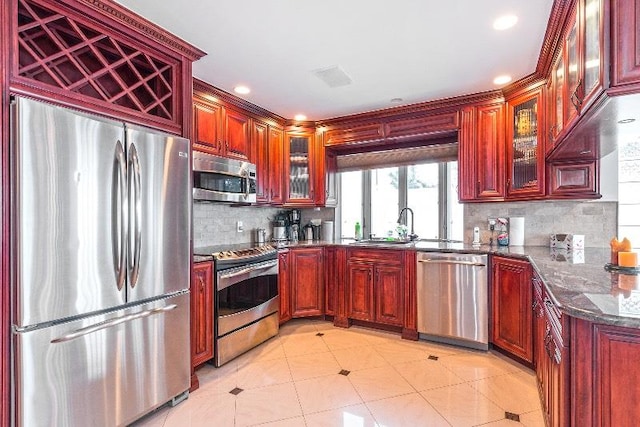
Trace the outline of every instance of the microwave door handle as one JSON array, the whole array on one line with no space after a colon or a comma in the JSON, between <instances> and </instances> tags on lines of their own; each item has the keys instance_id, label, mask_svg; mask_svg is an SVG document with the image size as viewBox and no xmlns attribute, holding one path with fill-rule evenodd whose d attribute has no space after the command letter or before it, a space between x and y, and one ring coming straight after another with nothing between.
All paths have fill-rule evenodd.
<instances>
[{"instance_id":1,"label":"microwave door handle","mask_svg":"<svg viewBox=\"0 0 640 427\"><path fill-rule=\"evenodd\" d=\"M247 171L243 169L242 174L242 178L244 179L245 187L245 191L244 198L246 201L249 197L250 191L250 186L249 175Z\"/></svg>"},{"instance_id":2,"label":"microwave door handle","mask_svg":"<svg viewBox=\"0 0 640 427\"><path fill-rule=\"evenodd\" d=\"M112 213L112 224L115 225L112 230L114 260L116 277L116 284L118 291L122 290L126 277L127 266L126 261L127 235L127 211L128 207L127 198L127 168L125 155L123 145L119 139L116 143L114 158L114 179L113 192L112 204L113 208Z\"/></svg>"},{"instance_id":3,"label":"microwave door handle","mask_svg":"<svg viewBox=\"0 0 640 427\"><path fill-rule=\"evenodd\" d=\"M133 290L137 283L139 274L139 267L141 247L141 189L140 166L139 157L135 145L131 143L129 153L129 177L132 181L130 182L129 189L134 193L129 198L129 214L133 223L131 229L131 233L133 240L133 251L129 253L131 270L130 273L130 286Z\"/></svg>"}]
</instances>

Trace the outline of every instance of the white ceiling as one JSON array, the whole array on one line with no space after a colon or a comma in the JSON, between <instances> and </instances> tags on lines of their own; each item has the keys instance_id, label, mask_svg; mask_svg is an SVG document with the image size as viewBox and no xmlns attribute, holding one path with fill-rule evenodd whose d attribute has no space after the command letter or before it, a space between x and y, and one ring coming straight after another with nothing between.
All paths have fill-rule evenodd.
<instances>
[{"instance_id":1,"label":"white ceiling","mask_svg":"<svg viewBox=\"0 0 640 427\"><path fill-rule=\"evenodd\" d=\"M122 4L208 53L193 65L194 76L228 92L240 83L251 87L251 93L240 97L288 119L303 112L311 121L395 106L391 98L403 98L401 105L496 89L492 81L497 75L510 74L516 80L534 72L538 58L553 0L315 0L117 0ZM338 65L353 80L351 85L331 88L316 76L312 71ZM516 14L520 19L515 27L499 33L492 28L493 20L506 13Z\"/></svg>"}]
</instances>

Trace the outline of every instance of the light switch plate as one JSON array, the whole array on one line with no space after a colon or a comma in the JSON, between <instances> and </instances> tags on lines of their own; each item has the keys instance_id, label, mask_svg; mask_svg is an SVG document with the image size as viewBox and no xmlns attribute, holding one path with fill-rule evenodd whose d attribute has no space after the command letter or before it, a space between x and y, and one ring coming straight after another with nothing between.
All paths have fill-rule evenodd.
<instances>
[{"instance_id":1,"label":"light switch plate","mask_svg":"<svg viewBox=\"0 0 640 427\"><path fill-rule=\"evenodd\" d=\"M241 221L237 221L236 224L237 228L237 232L239 233L243 232L243 222Z\"/></svg>"}]
</instances>

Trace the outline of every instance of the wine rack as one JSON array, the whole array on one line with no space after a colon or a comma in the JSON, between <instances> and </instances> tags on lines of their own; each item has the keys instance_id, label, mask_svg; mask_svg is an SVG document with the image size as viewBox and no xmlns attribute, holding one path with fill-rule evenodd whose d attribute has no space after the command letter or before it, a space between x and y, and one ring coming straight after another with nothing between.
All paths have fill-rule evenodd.
<instances>
[{"instance_id":1,"label":"wine rack","mask_svg":"<svg viewBox=\"0 0 640 427\"><path fill-rule=\"evenodd\" d=\"M40 87L48 87L51 92L61 91L73 93L79 100L90 98L117 110L126 111L138 116L147 115L168 123L178 123L176 92L178 73L180 62L177 58L164 57L144 51L130 41L108 34L93 23L81 16L74 16L56 2L29 0L18 0L17 16L17 77L24 84Z\"/></svg>"}]
</instances>

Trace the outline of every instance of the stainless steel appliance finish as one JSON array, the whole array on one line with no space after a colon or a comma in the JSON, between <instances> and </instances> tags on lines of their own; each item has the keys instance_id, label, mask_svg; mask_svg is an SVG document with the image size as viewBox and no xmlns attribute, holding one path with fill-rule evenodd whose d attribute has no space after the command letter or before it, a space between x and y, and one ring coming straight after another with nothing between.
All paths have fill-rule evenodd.
<instances>
[{"instance_id":1,"label":"stainless steel appliance finish","mask_svg":"<svg viewBox=\"0 0 640 427\"><path fill-rule=\"evenodd\" d=\"M417 282L418 310L417 314L418 330L421 338L460 345L483 350L488 350L488 282L487 255L451 253L417 252Z\"/></svg>"},{"instance_id":2,"label":"stainless steel appliance finish","mask_svg":"<svg viewBox=\"0 0 640 427\"><path fill-rule=\"evenodd\" d=\"M13 107L12 140L13 201L12 224L12 256L15 261L12 269L13 327L14 424L20 425L124 425L189 389L189 323L190 195L189 140L23 98L17 98Z\"/></svg>"},{"instance_id":3,"label":"stainless steel appliance finish","mask_svg":"<svg viewBox=\"0 0 640 427\"><path fill-rule=\"evenodd\" d=\"M279 329L279 310L277 250L269 244L256 247L250 247L241 244L232 246L197 248L193 252L199 255L213 255L215 274L214 321L214 364L219 367L248 350L276 335Z\"/></svg>"},{"instance_id":4,"label":"stainless steel appliance finish","mask_svg":"<svg viewBox=\"0 0 640 427\"><path fill-rule=\"evenodd\" d=\"M256 165L251 163L212 155L200 152L193 152L193 165L194 181L193 196L194 200L215 201L234 203L256 203Z\"/></svg>"}]
</instances>

